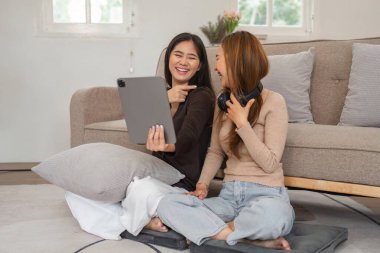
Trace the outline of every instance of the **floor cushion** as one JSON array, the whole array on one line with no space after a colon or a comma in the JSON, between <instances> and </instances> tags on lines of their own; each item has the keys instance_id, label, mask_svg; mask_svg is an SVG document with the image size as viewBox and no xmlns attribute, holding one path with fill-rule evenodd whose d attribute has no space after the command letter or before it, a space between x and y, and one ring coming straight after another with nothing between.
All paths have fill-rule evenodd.
<instances>
[{"instance_id":1,"label":"floor cushion","mask_svg":"<svg viewBox=\"0 0 380 253\"><path fill-rule=\"evenodd\" d=\"M286 238L290 244L293 253L328 253L333 252L336 247L345 240L347 240L348 232L347 228L332 226L308 224L296 222L290 234L286 236ZM126 231L121 234L121 238L129 239L137 241L171 248L179 250L187 249L186 238L172 230L166 233L144 229L138 236L134 236ZM233 246L227 245L225 241L209 240L204 243L200 246L193 244L190 245L190 253L207 253L211 252L216 253L240 253L251 252L264 253L287 252L289 251L284 251L264 248L248 243L239 243Z\"/></svg>"}]
</instances>

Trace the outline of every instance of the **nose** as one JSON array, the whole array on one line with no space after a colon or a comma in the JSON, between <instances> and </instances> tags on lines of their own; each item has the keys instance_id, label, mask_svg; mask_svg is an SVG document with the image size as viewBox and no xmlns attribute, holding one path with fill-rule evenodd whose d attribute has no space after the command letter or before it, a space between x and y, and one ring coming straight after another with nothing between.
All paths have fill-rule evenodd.
<instances>
[{"instance_id":1,"label":"nose","mask_svg":"<svg viewBox=\"0 0 380 253\"><path fill-rule=\"evenodd\" d=\"M179 63L182 65L186 65L187 63L187 61L186 57L182 57L182 59L181 57Z\"/></svg>"}]
</instances>

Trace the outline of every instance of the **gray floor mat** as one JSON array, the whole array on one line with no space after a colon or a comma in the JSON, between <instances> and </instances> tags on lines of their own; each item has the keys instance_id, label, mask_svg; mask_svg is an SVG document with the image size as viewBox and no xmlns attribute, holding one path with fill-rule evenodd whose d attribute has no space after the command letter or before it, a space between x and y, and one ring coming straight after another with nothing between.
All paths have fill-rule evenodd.
<instances>
[{"instance_id":1,"label":"gray floor mat","mask_svg":"<svg viewBox=\"0 0 380 253\"><path fill-rule=\"evenodd\" d=\"M304 224L296 222L290 234L286 238L290 244L293 253L332 253L338 245L347 239L348 231L346 228L332 226ZM143 243L147 243L166 247L179 250L183 250L188 248L185 237L173 231L165 233L145 229L137 236L133 236L126 231L121 234L122 238L138 241ZM263 253L286 252L289 251L276 250L259 247L248 243L239 243L233 246L229 246L223 241L210 240L199 246L192 244L190 246L190 253L207 253L211 252L216 253L237 253L254 252Z\"/></svg>"}]
</instances>

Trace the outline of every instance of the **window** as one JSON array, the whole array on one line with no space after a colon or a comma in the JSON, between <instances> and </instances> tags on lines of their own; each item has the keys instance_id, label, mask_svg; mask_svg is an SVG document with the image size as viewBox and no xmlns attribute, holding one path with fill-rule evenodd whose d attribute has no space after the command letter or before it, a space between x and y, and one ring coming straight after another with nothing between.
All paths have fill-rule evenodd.
<instances>
[{"instance_id":1,"label":"window","mask_svg":"<svg viewBox=\"0 0 380 253\"><path fill-rule=\"evenodd\" d=\"M242 17L239 25L244 29L256 34L279 35L306 35L311 32L312 26L312 0L238 0L238 9Z\"/></svg>"},{"instance_id":2,"label":"window","mask_svg":"<svg viewBox=\"0 0 380 253\"><path fill-rule=\"evenodd\" d=\"M99 36L116 37L137 37L137 32L136 8L131 0L42 0L42 15L39 27L39 32L43 35L71 35L85 37Z\"/></svg>"}]
</instances>

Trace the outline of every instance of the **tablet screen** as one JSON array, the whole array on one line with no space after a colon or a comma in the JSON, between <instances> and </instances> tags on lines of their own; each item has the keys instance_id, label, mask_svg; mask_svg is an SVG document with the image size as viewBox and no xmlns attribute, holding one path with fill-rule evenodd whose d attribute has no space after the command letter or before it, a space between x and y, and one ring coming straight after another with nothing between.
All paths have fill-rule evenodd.
<instances>
[{"instance_id":1,"label":"tablet screen","mask_svg":"<svg viewBox=\"0 0 380 253\"><path fill-rule=\"evenodd\" d=\"M167 85L163 77L153 77L120 78L117 81L120 98L127 126L129 137L134 143L141 144L145 144L148 134L149 128L156 125L164 125L164 130L166 143L173 144L176 142L176 137L166 89Z\"/></svg>"}]
</instances>

